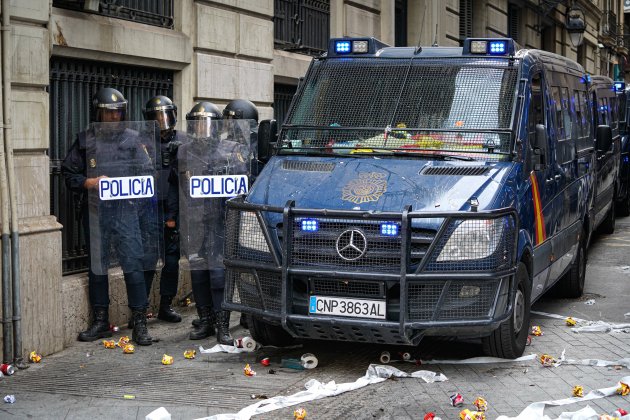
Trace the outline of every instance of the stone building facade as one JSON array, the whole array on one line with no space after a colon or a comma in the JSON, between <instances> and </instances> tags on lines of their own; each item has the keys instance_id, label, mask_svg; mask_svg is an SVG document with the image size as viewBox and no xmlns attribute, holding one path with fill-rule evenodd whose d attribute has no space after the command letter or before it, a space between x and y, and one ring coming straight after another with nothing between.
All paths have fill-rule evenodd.
<instances>
[{"instance_id":1,"label":"stone building facade","mask_svg":"<svg viewBox=\"0 0 630 420\"><path fill-rule=\"evenodd\" d=\"M617 35L622 33L623 8L621 0L576 1L586 15L587 29L583 46L576 48L570 44L564 24L567 1L537 0L182 0L146 2L169 4L172 8L160 24L145 23L136 17L141 13L119 15L124 8L103 14L104 2L92 0L5 0L10 16L11 57L11 126L13 153L17 184L20 241L22 321L24 351L37 350L47 355L68 346L89 320L86 273L74 262L85 257L69 249L80 235L69 230L77 223L70 210L71 198L60 183L58 167L65 151L88 120L86 96L101 83L120 82L125 74L132 114L138 117L152 85L143 78L163 77L159 92L169 92L179 107L180 125L186 111L198 100L210 100L221 107L234 98L248 98L258 106L261 118L283 118L298 81L307 69L312 57L326 48L325 38L345 36L374 36L391 45L458 45L464 36L514 36L522 46L547 49L580 61L590 73L613 74L614 67L627 52ZM112 300L110 316L113 323L123 323L128 315L121 273L113 272L110 281ZM611 36L602 36L605 16L609 17L614 12L618 30ZM181 294L191 290L184 280ZM83 109L81 120L74 118ZM132 3L119 0L117 5Z\"/></svg>"}]
</instances>

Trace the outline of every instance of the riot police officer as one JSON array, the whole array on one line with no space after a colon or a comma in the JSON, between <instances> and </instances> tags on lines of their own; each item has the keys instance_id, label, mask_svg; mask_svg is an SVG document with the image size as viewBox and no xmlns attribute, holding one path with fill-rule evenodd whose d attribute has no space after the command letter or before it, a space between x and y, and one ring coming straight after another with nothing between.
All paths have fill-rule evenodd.
<instances>
[{"instance_id":1,"label":"riot police officer","mask_svg":"<svg viewBox=\"0 0 630 420\"><path fill-rule=\"evenodd\" d=\"M79 133L62 164L62 173L68 188L83 197L81 208L82 221L89 256L92 262L88 275L89 299L94 317L89 328L79 334L78 341L91 341L112 335L108 321L109 295L107 270L109 266L109 246L114 242L123 271L127 290L128 304L135 322L132 338L139 345L152 345L152 339L148 332L146 322L147 298L144 279L142 243L136 205L129 200L102 201L93 200L96 196L87 192L98 190L100 180L109 176L120 176L124 173L144 174L152 169L153 163L136 131L120 128L126 116L127 101L118 90L111 88L102 88L93 96L94 122L111 124L92 125L89 129ZM133 169L123 167L119 162L134 162ZM99 146L99 139L110 139ZM88 173L100 175L88 177ZM96 233L100 237L95 240Z\"/></svg>"},{"instance_id":2,"label":"riot police officer","mask_svg":"<svg viewBox=\"0 0 630 420\"><path fill-rule=\"evenodd\" d=\"M164 233L164 265L161 270L160 285L160 303L158 315L158 319L173 323L182 321L181 316L171 307L172 301L177 293L179 272L179 259L180 255L179 240L177 228L178 213L177 190L173 191L169 189L168 179L177 154L177 149L182 141L183 134L175 129L177 118L177 106L166 96L158 95L150 99L146 104L143 112L145 120L152 120L158 122L160 136L158 161L157 186L158 210L159 214L158 219L164 223L160 230ZM147 270L145 274L145 279L147 295L149 295L156 270Z\"/></svg>"}]
</instances>

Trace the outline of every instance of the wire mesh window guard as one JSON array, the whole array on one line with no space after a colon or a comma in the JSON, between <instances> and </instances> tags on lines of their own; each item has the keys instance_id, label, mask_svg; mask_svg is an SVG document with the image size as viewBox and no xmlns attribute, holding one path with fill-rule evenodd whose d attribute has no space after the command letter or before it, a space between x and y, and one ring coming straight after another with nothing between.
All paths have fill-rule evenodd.
<instances>
[{"instance_id":1,"label":"wire mesh window guard","mask_svg":"<svg viewBox=\"0 0 630 420\"><path fill-rule=\"evenodd\" d=\"M128 120L143 121L142 108L148 99L159 94L172 97L173 89L173 73L169 71L53 57L50 64L50 146L49 150L50 164L51 214L55 215L63 226L62 237L62 269L64 274L70 274L87 270L88 262L79 213L73 194L66 188L60 171L62 162L79 131L85 129L91 120L90 111L91 98L96 91L103 87L112 87L120 90L129 102Z\"/></svg>"},{"instance_id":2,"label":"wire mesh window guard","mask_svg":"<svg viewBox=\"0 0 630 420\"><path fill-rule=\"evenodd\" d=\"M100 0L98 3L98 10L93 10L86 6L87 0L53 0L53 6L56 7L94 13L121 19L128 20L160 27L173 29L173 12L174 0Z\"/></svg>"}]
</instances>

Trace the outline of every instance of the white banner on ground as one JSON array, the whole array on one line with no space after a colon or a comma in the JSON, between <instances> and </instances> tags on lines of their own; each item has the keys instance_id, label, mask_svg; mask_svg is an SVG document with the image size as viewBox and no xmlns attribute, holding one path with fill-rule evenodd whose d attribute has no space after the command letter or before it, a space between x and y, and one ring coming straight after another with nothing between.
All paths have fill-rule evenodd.
<instances>
[{"instance_id":1,"label":"white banner on ground","mask_svg":"<svg viewBox=\"0 0 630 420\"><path fill-rule=\"evenodd\" d=\"M422 360L421 364L425 365L426 364L479 364L498 363L502 363L519 362L528 361L536 359L537 355L535 354L529 354L531 355L524 356L514 359L508 359L492 357L477 357L460 360L430 360L426 361Z\"/></svg>"},{"instance_id":2,"label":"white banner on ground","mask_svg":"<svg viewBox=\"0 0 630 420\"><path fill-rule=\"evenodd\" d=\"M440 382L448 380L443 374L429 371L417 371L410 374L389 366L371 364L367 370L365 375L354 382L338 384L333 381L324 384L314 379L309 380L305 384L306 390L287 396L278 396L260 401L244 408L237 413L221 414L196 420L247 420L255 415L265 413L306 402L337 395L383 381L392 377L403 378L418 378L423 380L427 383Z\"/></svg>"},{"instance_id":3,"label":"white banner on ground","mask_svg":"<svg viewBox=\"0 0 630 420\"><path fill-rule=\"evenodd\" d=\"M630 376L625 376L615 386L593 390L583 397L573 397L557 400L542 401L533 403L528 406L516 417L500 416L496 420L551 420L551 418L543 414L544 410L547 405L554 406L562 406L580 402L603 398L616 395L616 391L621 382L628 384L630 380ZM595 420L599 418L597 414L592 411L585 409L571 413L563 413L557 420L563 419L580 420ZM623 419L630 419L630 416L624 416Z\"/></svg>"},{"instance_id":4,"label":"white banner on ground","mask_svg":"<svg viewBox=\"0 0 630 420\"><path fill-rule=\"evenodd\" d=\"M242 353L250 353L255 350L244 348L240 348L233 346L227 345L217 344L210 349L205 349L201 346L199 346L199 351L201 354L224 353L229 353L233 354Z\"/></svg>"},{"instance_id":5,"label":"white banner on ground","mask_svg":"<svg viewBox=\"0 0 630 420\"><path fill-rule=\"evenodd\" d=\"M573 333L588 332L600 332L611 333L630 332L630 323L615 323L603 321L590 321L578 318L572 317L578 324L585 324L572 328ZM566 320L568 317L556 314L536 311L530 311L534 314L562 320ZM630 313L626 313L623 317L629 317Z\"/></svg>"}]
</instances>

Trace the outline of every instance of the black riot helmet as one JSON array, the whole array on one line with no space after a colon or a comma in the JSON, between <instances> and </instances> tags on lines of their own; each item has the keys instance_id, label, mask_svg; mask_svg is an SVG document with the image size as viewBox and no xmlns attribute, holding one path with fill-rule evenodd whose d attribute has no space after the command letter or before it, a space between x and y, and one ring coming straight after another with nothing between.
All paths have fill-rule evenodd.
<instances>
[{"instance_id":1,"label":"black riot helmet","mask_svg":"<svg viewBox=\"0 0 630 420\"><path fill-rule=\"evenodd\" d=\"M153 97L147 102L143 111L144 118L147 120L152 120L157 121L161 131L166 132L174 130L177 120L177 106L173 104L170 98L160 95Z\"/></svg>"},{"instance_id":2,"label":"black riot helmet","mask_svg":"<svg viewBox=\"0 0 630 420\"><path fill-rule=\"evenodd\" d=\"M224 118L239 119L245 119L254 120L258 123L258 111L255 105L250 101L242 99L235 99L228 103L224 109L223 114Z\"/></svg>"},{"instance_id":3,"label":"black riot helmet","mask_svg":"<svg viewBox=\"0 0 630 420\"><path fill-rule=\"evenodd\" d=\"M128 102L124 97L121 92L113 88L101 88L93 97L92 102L95 113L95 121L100 122L115 122L125 120Z\"/></svg>"},{"instance_id":4,"label":"black riot helmet","mask_svg":"<svg viewBox=\"0 0 630 420\"><path fill-rule=\"evenodd\" d=\"M223 118L219 109L216 105L210 102L202 101L194 105L190 112L186 114L187 126L188 124L187 131L195 137L198 138L207 138L215 136L217 133L217 122L213 123L213 121L222 120Z\"/></svg>"}]
</instances>

